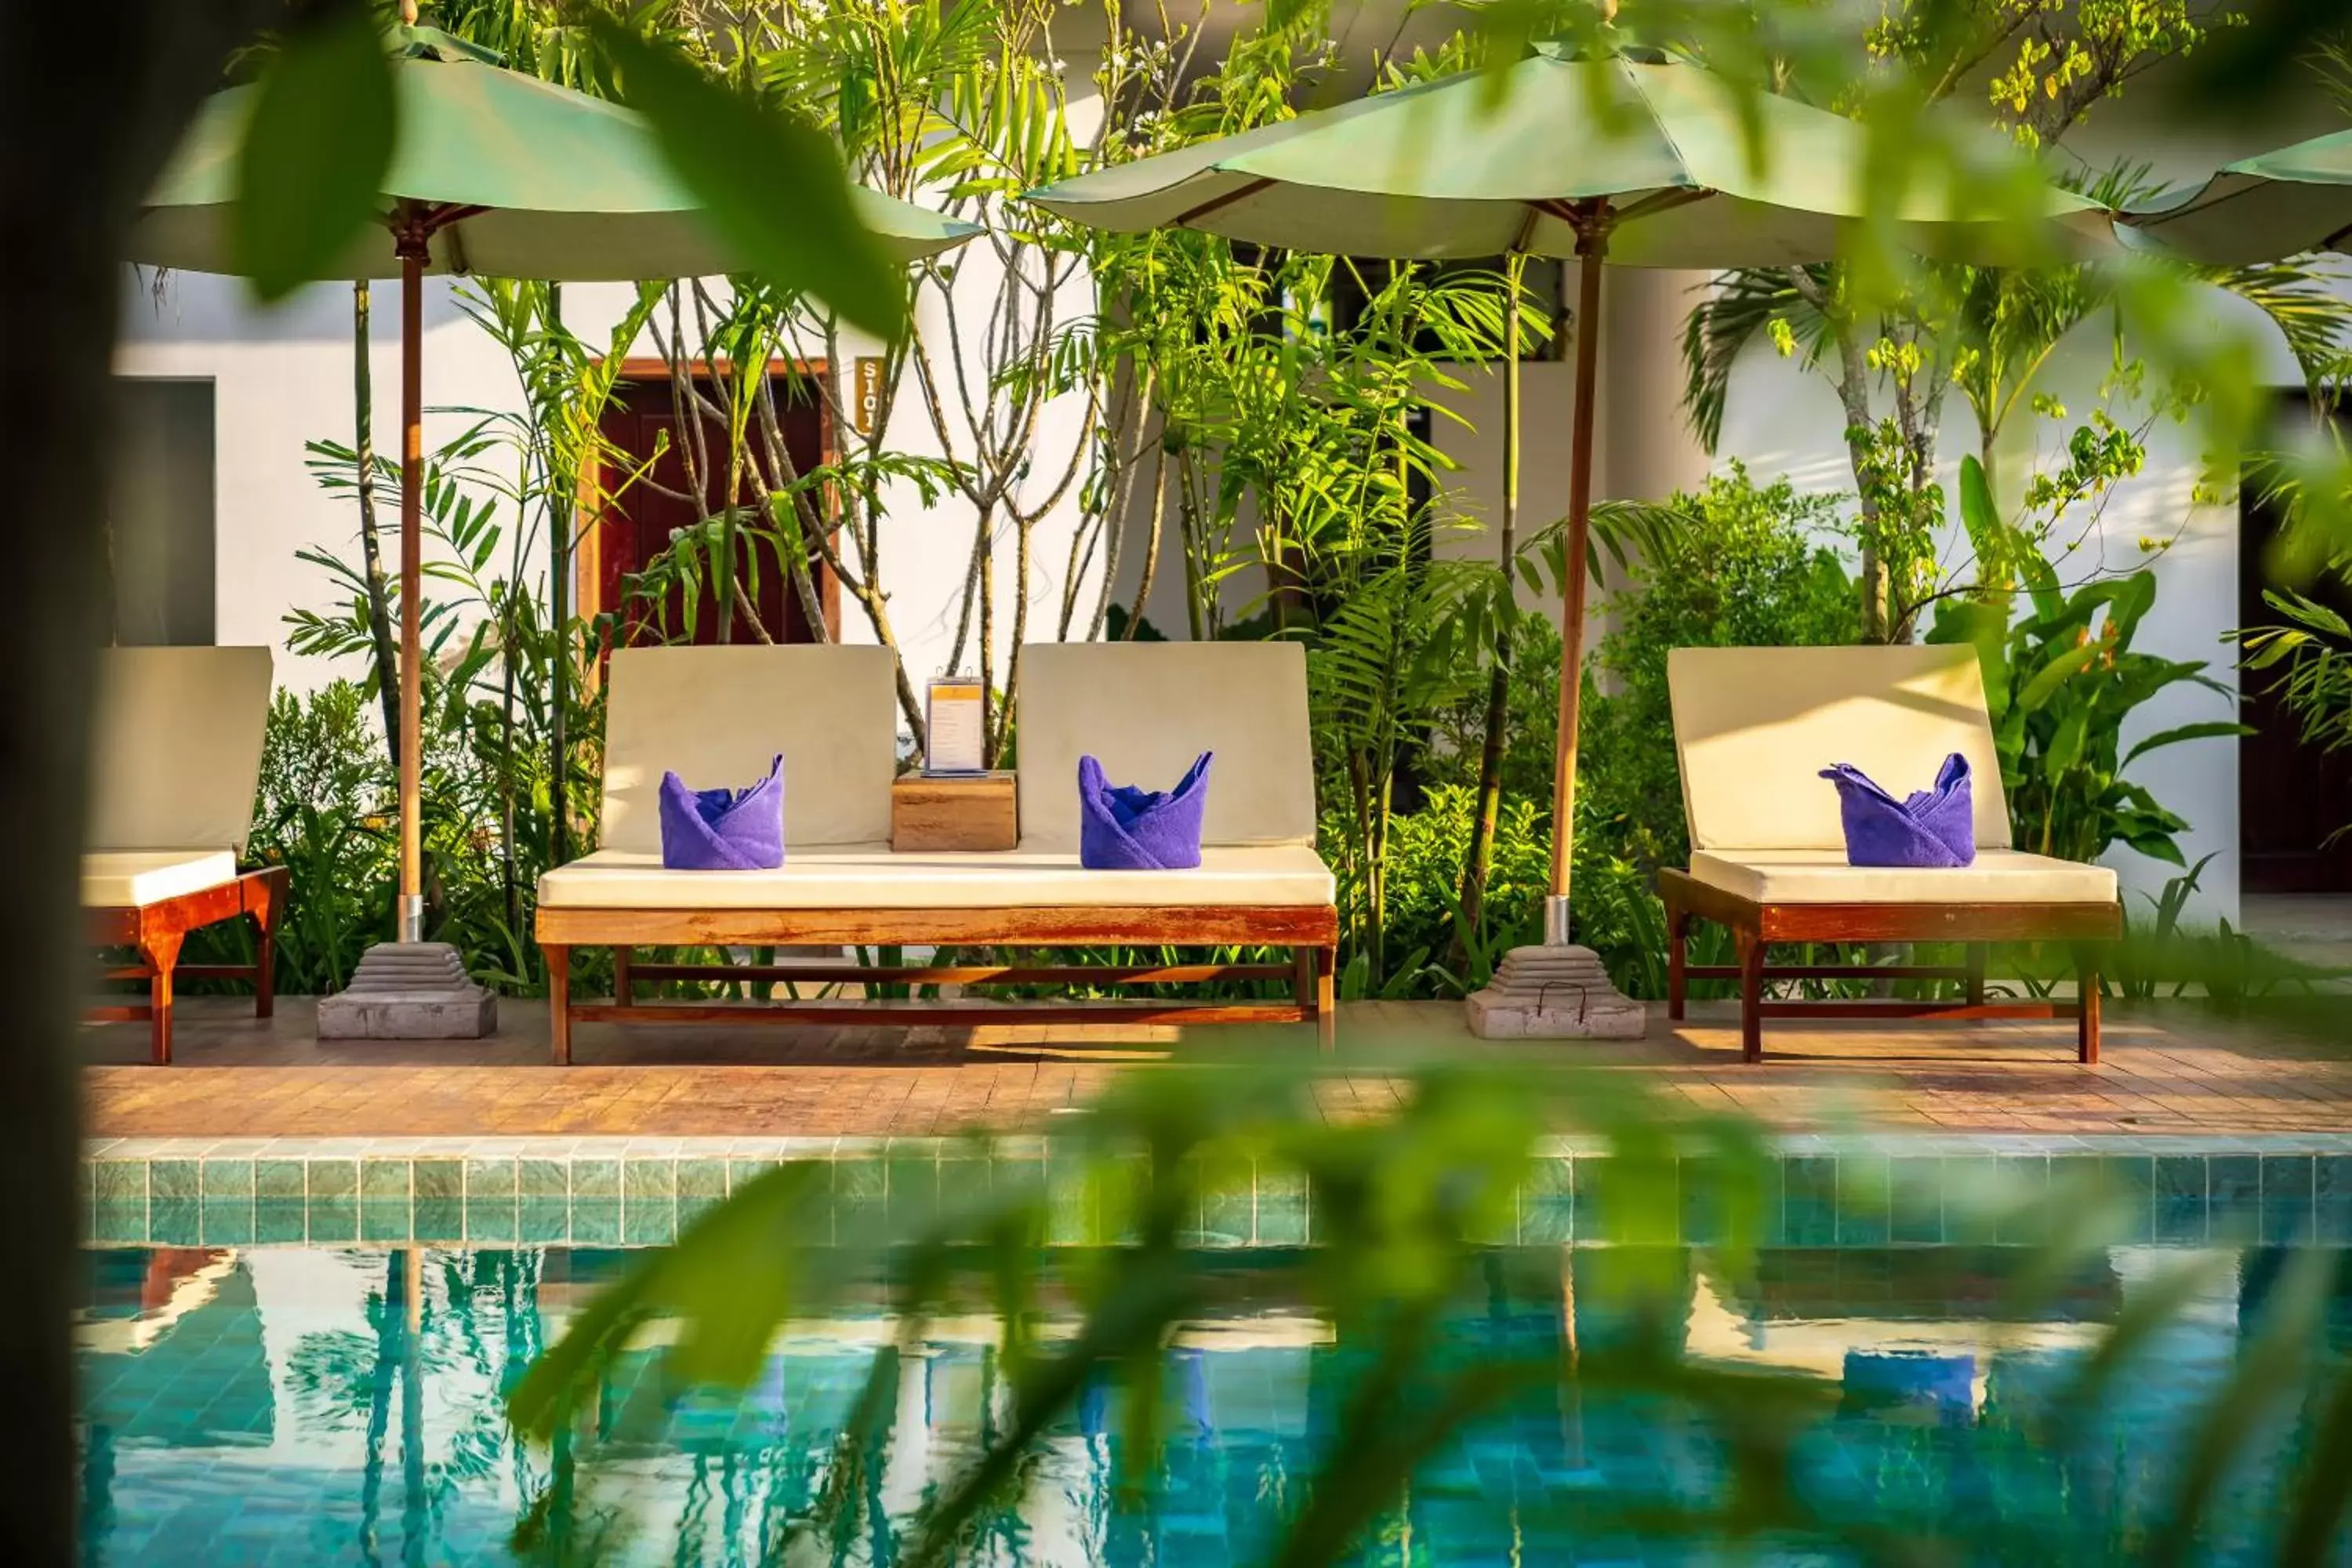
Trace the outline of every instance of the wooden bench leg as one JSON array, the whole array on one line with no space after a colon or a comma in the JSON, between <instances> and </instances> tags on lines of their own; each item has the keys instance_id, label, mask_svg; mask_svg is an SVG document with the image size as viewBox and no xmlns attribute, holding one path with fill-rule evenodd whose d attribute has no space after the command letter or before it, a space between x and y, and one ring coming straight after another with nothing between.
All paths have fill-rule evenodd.
<instances>
[{"instance_id":1,"label":"wooden bench leg","mask_svg":"<svg viewBox=\"0 0 2352 1568\"><path fill-rule=\"evenodd\" d=\"M1761 1062L1761 1006L1766 945L1759 932L1745 929L1734 930L1740 972L1740 1023L1742 1058L1747 1063Z\"/></svg>"},{"instance_id":2,"label":"wooden bench leg","mask_svg":"<svg viewBox=\"0 0 2352 1568\"><path fill-rule=\"evenodd\" d=\"M616 1001L625 1005L633 1000L632 969L633 965L633 948L625 945L614 948L614 994Z\"/></svg>"},{"instance_id":3,"label":"wooden bench leg","mask_svg":"<svg viewBox=\"0 0 2352 1568\"><path fill-rule=\"evenodd\" d=\"M1986 973L1989 944L1972 942L1965 946L1965 997L1968 1006L1982 1006L1986 999Z\"/></svg>"},{"instance_id":4,"label":"wooden bench leg","mask_svg":"<svg viewBox=\"0 0 2352 1568\"><path fill-rule=\"evenodd\" d=\"M571 1061L571 1020L569 1015L569 946L542 943L542 953L548 974L549 1005L552 1063L559 1066L569 1066Z\"/></svg>"},{"instance_id":5,"label":"wooden bench leg","mask_svg":"<svg viewBox=\"0 0 2352 1568\"><path fill-rule=\"evenodd\" d=\"M1318 1047L1321 1052L1331 1055L1336 1049L1336 1005L1335 1000L1336 947L1324 947L1314 950L1315 984L1315 1016L1317 1020Z\"/></svg>"},{"instance_id":6,"label":"wooden bench leg","mask_svg":"<svg viewBox=\"0 0 2352 1568\"><path fill-rule=\"evenodd\" d=\"M2084 1065L2098 1065L2100 1058L2101 1037L2101 997L2099 975L2095 968L2085 966L2078 972L2079 999L2077 1013L2077 1039L2078 1061Z\"/></svg>"},{"instance_id":7,"label":"wooden bench leg","mask_svg":"<svg viewBox=\"0 0 2352 1568\"><path fill-rule=\"evenodd\" d=\"M185 934L176 931L158 931L144 935L141 944L141 955L150 969L151 1061L157 1066L169 1065L172 1059L174 970Z\"/></svg>"},{"instance_id":8,"label":"wooden bench leg","mask_svg":"<svg viewBox=\"0 0 2352 1568\"><path fill-rule=\"evenodd\" d=\"M268 1019L274 1016L274 970L276 933L282 917L289 876L281 868L260 879L260 897L253 911L258 933L255 981L257 1018Z\"/></svg>"},{"instance_id":9,"label":"wooden bench leg","mask_svg":"<svg viewBox=\"0 0 2352 1568\"><path fill-rule=\"evenodd\" d=\"M1692 918L1688 912L1669 902L1665 906L1667 951L1667 1016L1670 1021L1685 1020L1687 984L1687 944Z\"/></svg>"}]
</instances>

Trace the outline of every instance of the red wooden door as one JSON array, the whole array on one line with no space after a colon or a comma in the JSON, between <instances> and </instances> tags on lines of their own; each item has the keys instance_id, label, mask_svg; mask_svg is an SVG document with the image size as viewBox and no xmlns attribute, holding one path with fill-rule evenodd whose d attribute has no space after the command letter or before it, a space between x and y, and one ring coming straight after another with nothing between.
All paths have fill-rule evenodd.
<instances>
[{"instance_id":1,"label":"red wooden door","mask_svg":"<svg viewBox=\"0 0 2352 1568\"><path fill-rule=\"evenodd\" d=\"M649 592L632 592L633 581L670 547L674 535L720 511L726 488L725 434L706 422L706 445L711 456L698 503L690 494L671 384L662 376L622 385L601 420L604 436L629 458L631 471L661 448L646 476L619 488L621 494L607 504L600 527L595 584L599 607L618 612L625 629L622 640L676 640L685 631L697 645L719 641L719 607L707 564L690 629L687 626L685 589L674 584L657 601ZM736 573L769 638L780 643L816 641L773 538L739 533ZM807 379L780 371L772 379L777 416L794 470L805 473L824 462L825 445L822 405ZM830 618L835 594L821 563L812 562L821 602ZM759 640L739 604L730 640L749 643ZM747 456L774 485L755 425ZM756 498L747 479L738 505L751 509Z\"/></svg>"}]
</instances>

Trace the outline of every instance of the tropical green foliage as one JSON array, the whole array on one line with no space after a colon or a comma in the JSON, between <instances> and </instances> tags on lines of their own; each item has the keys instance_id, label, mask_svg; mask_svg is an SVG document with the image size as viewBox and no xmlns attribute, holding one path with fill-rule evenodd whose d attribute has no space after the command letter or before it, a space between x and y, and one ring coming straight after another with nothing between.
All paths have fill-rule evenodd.
<instances>
[{"instance_id":1,"label":"tropical green foliage","mask_svg":"<svg viewBox=\"0 0 2352 1568\"><path fill-rule=\"evenodd\" d=\"M1929 641L1973 644L1981 660L2015 845L2032 852L2089 863L2117 841L2162 862L2186 866L2175 837L2189 826L2124 772L2143 754L2185 742L2240 735L2245 728L2230 719L2194 721L2149 734L2125 750L2120 736L2136 708L2176 685L2200 688L2228 700L2231 689L2205 674L2205 662L2169 660L2133 650L2133 638L2157 596L2156 577L2147 571L2065 591L2048 563L2034 560L2025 568L2029 608L2012 623L2009 602L1944 602Z\"/></svg>"}]
</instances>

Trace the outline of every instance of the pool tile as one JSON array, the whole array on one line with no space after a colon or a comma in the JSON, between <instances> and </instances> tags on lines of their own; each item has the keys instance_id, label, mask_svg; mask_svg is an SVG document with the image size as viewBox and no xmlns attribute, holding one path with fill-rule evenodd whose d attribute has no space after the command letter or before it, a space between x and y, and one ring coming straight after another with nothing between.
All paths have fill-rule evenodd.
<instances>
[{"instance_id":1,"label":"pool tile","mask_svg":"<svg viewBox=\"0 0 2352 1568\"><path fill-rule=\"evenodd\" d=\"M193 1202L201 1196L201 1178L199 1163L191 1159L156 1159L148 1163L148 1191L152 1199Z\"/></svg>"},{"instance_id":2,"label":"pool tile","mask_svg":"<svg viewBox=\"0 0 2352 1568\"><path fill-rule=\"evenodd\" d=\"M416 1198L412 1209L413 1238L420 1242L459 1243L467 1238L465 1205L459 1196L436 1196Z\"/></svg>"},{"instance_id":3,"label":"pool tile","mask_svg":"<svg viewBox=\"0 0 2352 1568\"><path fill-rule=\"evenodd\" d=\"M1995 1160L1990 1155L1970 1154L1947 1157L1942 1162L1942 1188L1945 1238L1948 1243L1971 1245L1989 1243L1995 1234L1994 1219L2002 1194L2002 1174Z\"/></svg>"},{"instance_id":4,"label":"pool tile","mask_svg":"<svg viewBox=\"0 0 2352 1568\"><path fill-rule=\"evenodd\" d=\"M2001 1179L2005 1200L1996 1218L1993 1240L2000 1244L2040 1245L2048 1241L2052 1232L2050 1213L2052 1166L2047 1153L2006 1153L1996 1156L1996 1165Z\"/></svg>"},{"instance_id":5,"label":"pool tile","mask_svg":"<svg viewBox=\"0 0 2352 1568\"><path fill-rule=\"evenodd\" d=\"M142 1161L100 1160L94 1163L90 1184L96 1202L100 1205L138 1205L142 1211L148 1197L148 1163Z\"/></svg>"},{"instance_id":6,"label":"pool tile","mask_svg":"<svg viewBox=\"0 0 2352 1568\"><path fill-rule=\"evenodd\" d=\"M2154 1162L2153 1239L2158 1243L2201 1243L2207 1239L2208 1197L2208 1160L2201 1155L2158 1155Z\"/></svg>"},{"instance_id":7,"label":"pool tile","mask_svg":"<svg viewBox=\"0 0 2352 1568\"><path fill-rule=\"evenodd\" d=\"M504 1201L511 1203L519 1190L518 1162L511 1158L467 1158L464 1169L464 1194L469 1204L478 1198L493 1202Z\"/></svg>"},{"instance_id":8,"label":"pool tile","mask_svg":"<svg viewBox=\"0 0 2352 1568\"><path fill-rule=\"evenodd\" d=\"M622 1239L621 1206L617 1202L601 1199L572 1202L570 1212L571 1241L580 1246L616 1246Z\"/></svg>"},{"instance_id":9,"label":"pool tile","mask_svg":"<svg viewBox=\"0 0 2352 1568\"><path fill-rule=\"evenodd\" d=\"M1935 1245L1943 1240L1943 1195L1941 1162L1934 1158L1906 1156L1891 1158L1887 1163L1888 1222L1886 1240L1900 1245Z\"/></svg>"},{"instance_id":10,"label":"pool tile","mask_svg":"<svg viewBox=\"0 0 2352 1568\"><path fill-rule=\"evenodd\" d=\"M193 1198L152 1199L149 1206L148 1237L152 1245L165 1247L194 1247L202 1244L202 1229L198 1201Z\"/></svg>"},{"instance_id":11,"label":"pool tile","mask_svg":"<svg viewBox=\"0 0 2352 1568\"><path fill-rule=\"evenodd\" d=\"M2149 1156L2111 1153L2101 1157L2101 1178L2110 1203L2115 1206L2122 1229L2115 1238L2119 1243L2136 1245L2150 1243L2154 1238L2155 1162Z\"/></svg>"},{"instance_id":12,"label":"pool tile","mask_svg":"<svg viewBox=\"0 0 2352 1568\"><path fill-rule=\"evenodd\" d=\"M1783 1160L1783 1245L1794 1247L1821 1247L1836 1243L1838 1160L1832 1155L1801 1155Z\"/></svg>"},{"instance_id":13,"label":"pool tile","mask_svg":"<svg viewBox=\"0 0 2352 1568\"><path fill-rule=\"evenodd\" d=\"M599 1159L574 1159L570 1165L570 1195L574 1201L583 1198L617 1202L621 1194L621 1173L617 1160Z\"/></svg>"},{"instance_id":14,"label":"pool tile","mask_svg":"<svg viewBox=\"0 0 2352 1568\"><path fill-rule=\"evenodd\" d=\"M568 1199L571 1194L572 1170L569 1163L551 1159L525 1157L517 1162L517 1185L520 1195L526 1199Z\"/></svg>"},{"instance_id":15,"label":"pool tile","mask_svg":"<svg viewBox=\"0 0 2352 1568\"><path fill-rule=\"evenodd\" d=\"M223 1159L206 1159L201 1165L202 1195L206 1200L225 1199L251 1200L255 1191L255 1168L252 1160Z\"/></svg>"},{"instance_id":16,"label":"pool tile","mask_svg":"<svg viewBox=\"0 0 2352 1568\"><path fill-rule=\"evenodd\" d=\"M358 1240L358 1205L355 1199L346 1196L335 1196L321 1199L313 1197L306 1205L308 1238L311 1244L349 1243Z\"/></svg>"},{"instance_id":17,"label":"pool tile","mask_svg":"<svg viewBox=\"0 0 2352 1568\"><path fill-rule=\"evenodd\" d=\"M518 1240L527 1244L560 1244L571 1240L571 1205L566 1199L526 1195L520 1200L518 1214Z\"/></svg>"},{"instance_id":18,"label":"pool tile","mask_svg":"<svg viewBox=\"0 0 2352 1568\"><path fill-rule=\"evenodd\" d=\"M359 1238L364 1241L407 1241L413 1239L414 1211L411 1204L405 1197L398 1199L362 1198L359 1205Z\"/></svg>"},{"instance_id":19,"label":"pool tile","mask_svg":"<svg viewBox=\"0 0 2352 1568\"><path fill-rule=\"evenodd\" d=\"M1572 1163L1567 1157L1539 1157L1531 1163L1517 1194L1517 1241L1522 1246L1566 1245L1572 1239L1574 1215ZM1260 1173L1260 1235L1264 1236L1267 1177L1273 1173L1270 1169Z\"/></svg>"},{"instance_id":20,"label":"pool tile","mask_svg":"<svg viewBox=\"0 0 2352 1568\"><path fill-rule=\"evenodd\" d=\"M308 1178L305 1164L299 1160L267 1159L254 1162L254 1189L257 1199L299 1203L308 1197Z\"/></svg>"},{"instance_id":21,"label":"pool tile","mask_svg":"<svg viewBox=\"0 0 2352 1568\"><path fill-rule=\"evenodd\" d=\"M149 1241L147 1205L143 1197L137 1204L99 1202L94 1208L91 1226L91 1239L100 1245L145 1245Z\"/></svg>"},{"instance_id":22,"label":"pool tile","mask_svg":"<svg viewBox=\"0 0 2352 1568\"><path fill-rule=\"evenodd\" d=\"M2265 1155L2260 1160L2261 1200L2261 1238L2267 1245L2286 1245L2309 1239L2314 1231L2315 1173L2315 1161L2311 1155Z\"/></svg>"},{"instance_id":23,"label":"pool tile","mask_svg":"<svg viewBox=\"0 0 2352 1568\"><path fill-rule=\"evenodd\" d=\"M314 1202L322 1198L337 1199L356 1197L360 1170L356 1161L338 1158L315 1158L306 1162L307 1197Z\"/></svg>"},{"instance_id":24,"label":"pool tile","mask_svg":"<svg viewBox=\"0 0 2352 1568\"><path fill-rule=\"evenodd\" d=\"M428 1200L456 1200L463 1197L465 1162L453 1158L417 1158L411 1162L413 1195L420 1203Z\"/></svg>"},{"instance_id":25,"label":"pool tile","mask_svg":"<svg viewBox=\"0 0 2352 1568\"><path fill-rule=\"evenodd\" d=\"M370 1158L362 1162L360 1196L366 1203L398 1203L404 1209L413 1197L412 1163L408 1159Z\"/></svg>"},{"instance_id":26,"label":"pool tile","mask_svg":"<svg viewBox=\"0 0 2352 1568\"><path fill-rule=\"evenodd\" d=\"M2352 1245L2352 1155L2329 1154L2318 1157L2315 1163L2315 1235L2321 1243L2330 1245Z\"/></svg>"},{"instance_id":27,"label":"pool tile","mask_svg":"<svg viewBox=\"0 0 2352 1568\"><path fill-rule=\"evenodd\" d=\"M756 1157L742 1158L730 1158L727 1161L728 1188L730 1196L768 1173L779 1168L779 1161Z\"/></svg>"},{"instance_id":28,"label":"pool tile","mask_svg":"<svg viewBox=\"0 0 2352 1568\"><path fill-rule=\"evenodd\" d=\"M1891 1236L1891 1164L1885 1156L1847 1154L1836 1163L1836 1241L1840 1247L1879 1247L1886 1244Z\"/></svg>"},{"instance_id":29,"label":"pool tile","mask_svg":"<svg viewBox=\"0 0 2352 1568\"><path fill-rule=\"evenodd\" d=\"M203 1243L207 1246L227 1246L250 1245L255 1239L254 1201L247 1197L202 1199L199 1207Z\"/></svg>"},{"instance_id":30,"label":"pool tile","mask_svg":"<svg viewBox=\"0 0 2352 1568\"><path fill-rule=\"evenodd\" d=\"M299 1199L265 1197L257 1200L254 1209L254 1241L262 1245L299 1245L308 1240L308 1215L306 1204Z\"/></svg>"},{"instance_id":31,"label":"pool tile","mask_svg":"<svg viewBox=\"0 0 2352 1568\"><path fill-rule=\"evenodd\" d=\"M717 1199L726 1197L728 1189L727 1163L723 1158L680 1158L676 1164L676 1192L678 1198Z\"/></svg>"},{"instance_id":32,"label":"pool tile","mask_svg":"<svg viewBox=\"0 0 2352 1568\"><path fill-rule=\"evenodd\" d=\"M1255 1165L1248 1156L1222 1152L1218 1157L1202 1161L1198 1177L1201 1186L1200 1228L1205 1244L1221 1247L1247 1246L1255 1233ZM1056 1207L1069 1200L1057 1193ZM1085 1241L1084 1234L1071 1239Z\"/></svg>"},{"instance_id":33,"label":"pool tile","mask_svg":"<svg viewBox=\"0 0 2352 1568\"><path fill-rule=\"evenodd\" d=\"M2251 1153L2213 1154L2208 1161L2208 1184L2209 1236L2215 1240L2253 1241L2259 1234L2262 1194L2261 1159Z\"/></svg>"},{"instance_id":34,"label":"pool tile","mask_svg":"<svg viewBox=\"0 0 2352 1568\"><path fill-rule=\"evenodd\" d=\"M1297 1169L1261 1163L1257 1168L1255 1195L1255 1239L1259 1246L1293 1247L1307 1245L1311 1237L1311 1207L1307 1176ZM1557 1201L1564 1212L1570 1202L1564 1190ZM1559 1180L1567 1180L1564 1168Z\"/></svg>"}]
</instances>

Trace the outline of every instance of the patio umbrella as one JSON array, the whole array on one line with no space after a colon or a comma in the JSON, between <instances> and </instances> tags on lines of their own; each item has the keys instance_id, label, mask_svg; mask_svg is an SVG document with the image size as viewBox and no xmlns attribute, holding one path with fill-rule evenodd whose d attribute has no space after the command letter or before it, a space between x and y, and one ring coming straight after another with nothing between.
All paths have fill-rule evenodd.
<instances>
[{"instance_id":1,"label":"patio umbrella","mask_svg":"<svg viewBox=\"0 0 2352 1568\"><path fill-rule=\"evenodd\" d=\"M2126 225L2162 241L2167 247L2200 262L2225 266L2247 265L2319 250L2343 250L2352 239L2352 129L2306 141L2221 166L2201 187L2129 209L2121 216Z\"/></svg>"},{"instance_id":2,"label":"patio umbrella","mask_svg":"<svg viewBox=\"0 0 2352 1568\"><path fill-rule=\"evenodd\" d=\"M404 310L402 338L401 668L399 761L401 941L421 936L420 661L422 425L421 349L422 279L428 271L573 281L712 276L736 265L696 201L668 170L651 129L628 109L499 67L486 52L439 30L410 24L393 29L393 74L399 132L382 189L383 231L363 235L320 279L400 278ZM127 256L134 261L194 271L233 272L229 233L241 148L260 89L244 86L215 94L202 109L135 223ZM939 253L978 233L978 228L868 190L853 190L861 218L903 260Z\"/></svg>"},{"instance_id":3,"label":"patio umbrella","mask_svg":"<svg viewBox=\"0 0 2352 1568\"><path fill-rule=\"evenodd\" d=\"M1597 361L1597 321L1601 262L1702 270L1832 260L1850 228L1870 213L1864 126L1776 94L1748 92L1698 67L1648 49L1589 58L1562 44L1545 44L1499 74L1472 73L1422 83L1228 137L1091 173L1029 194L1028 199L1062 217L1119 233L1183 226L1270 247L1412 260L1537 253L1580 262L1560 697L1547 944L1566 946ZM1893 218L1898 240L1921 254L1997 260L2016 247L2009 215L1950 184L1921 184L1907 191ZM2047 215L2093 245L2108 243L2108 216L2094 203L2049 188ZM1515 470L1517 428L1507 426L1506 476Z\"/></svg>"}]
</instances>

